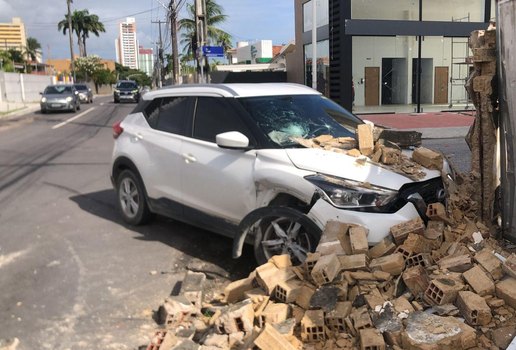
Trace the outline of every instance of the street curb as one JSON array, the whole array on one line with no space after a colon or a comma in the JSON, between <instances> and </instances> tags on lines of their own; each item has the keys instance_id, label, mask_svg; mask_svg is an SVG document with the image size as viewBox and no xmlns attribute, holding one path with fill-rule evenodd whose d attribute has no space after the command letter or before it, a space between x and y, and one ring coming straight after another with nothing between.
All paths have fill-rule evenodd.
<instances>
[{"instance_id":1,"label":"street curb","mask_svg":"<svg viewBox=\"0 0 516 350\"><path fill-rule=\"evenodd\" d=\"M5 115L0 115L0 120L8 120L17 117L26 115L36 111L40 109L40 105L38 104L36 105L29 105L24 107L23 109L17 110L11 113L3 114Z\"/></svg>"}]
</instances>

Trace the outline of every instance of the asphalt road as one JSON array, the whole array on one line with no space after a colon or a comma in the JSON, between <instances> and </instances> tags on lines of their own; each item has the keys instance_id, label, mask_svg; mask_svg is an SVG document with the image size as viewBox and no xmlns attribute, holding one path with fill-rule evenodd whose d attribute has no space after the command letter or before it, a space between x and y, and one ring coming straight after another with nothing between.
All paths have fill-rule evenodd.
<instances>
[{"instance_id":1,"label":"asphalt road","mask_svg":"<svg viewBox=\"0 0 516 350\"><path fill-rule=\"evenodd\" d=\"M147 226L129 227L122 223L115 209L115 195L109 179L109 170L113 141L110 126L133 109L135 104L114 105L109 97L97 98L92 105L84 104L78 113L41 114L37 112L12 121L0 120L0 339L17 337L20 341L19 349L134 349L147 344L154 327L153 312L182 278L186 269L207 271L213 279L211 286L248 275L254 261L250 249L238 263L231 259L231 240L160 217Z\"/></svg>"},{"instance_id":2,"label":"asphalt road","mask_svg":"<svg viewBox=\"0 0 516 350\"><path fill-rule=\"evenodd\" d=\"M254 261L250 248L246 250L242 259L236 262L231 259L231 241L202 230L159 217L149 225L135 228L123 225L115 209L115 196L109 180L109 169L112 146L111 125L132 110L133 104L114 105L108 97L97 98L93 105L84 105L78 114L64 113L42 115L38 112L10 121L0 120L0 339L18 337L21 343L18 349L135 349L146 344L155 326L152 316L161 301L175 289L187 269L208 272L212 288L230 279L245 277L253 267ZM469 169L469 153L462 139L425 140L425 146L442 150L465 172Z\"/></svg>"}]
</instances>

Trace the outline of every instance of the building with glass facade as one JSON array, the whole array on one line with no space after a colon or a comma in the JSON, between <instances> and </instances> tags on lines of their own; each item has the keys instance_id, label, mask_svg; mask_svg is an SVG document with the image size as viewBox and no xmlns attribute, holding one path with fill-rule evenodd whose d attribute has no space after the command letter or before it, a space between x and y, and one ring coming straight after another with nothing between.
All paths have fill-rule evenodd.
<instances>
[{"instance_id":1,"label":"building with glass facade","mask_svg":"<svg viewBox=\"0 0 516 350\"><path fill-rule=\"evenodd\" d=\"M490 20L494 16L495 0L295 0L296 18L296 65L304 65L304 76L298 75L293 80L312 86L312 41L313 1L316 1L317 53L317 89L347 108L354 107L357 112L377 112L420 111L424 108L447 110L470 108L471 104L464 88L465 80L472 66L467 58L471 56L468 44L468 37L473 30L486 29Z\"/></svg>"}]
</instances>

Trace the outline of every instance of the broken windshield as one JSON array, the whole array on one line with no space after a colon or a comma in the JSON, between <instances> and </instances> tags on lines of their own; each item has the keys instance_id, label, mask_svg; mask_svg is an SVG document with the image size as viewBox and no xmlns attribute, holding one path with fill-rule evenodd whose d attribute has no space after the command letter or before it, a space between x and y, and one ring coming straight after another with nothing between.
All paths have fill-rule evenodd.
<instances>
[{"instance_id":1,"label":"broken windshield","mask_svg":"<svg viewBox=\"0 0 516 350\"><path fill-rule=\"evenodd\" d=\"M363 123L359 118L325 97L318 95L293 95L291 96L273 96L244 98L238 99L243 106L251 115L259 127L268 137L272 141L282 147L290 147L300 143L295 140L301 138L308 139L323 135L330 135L335 138L342 137L355 137L356 126Z\"/></svg>"}]
</instances>

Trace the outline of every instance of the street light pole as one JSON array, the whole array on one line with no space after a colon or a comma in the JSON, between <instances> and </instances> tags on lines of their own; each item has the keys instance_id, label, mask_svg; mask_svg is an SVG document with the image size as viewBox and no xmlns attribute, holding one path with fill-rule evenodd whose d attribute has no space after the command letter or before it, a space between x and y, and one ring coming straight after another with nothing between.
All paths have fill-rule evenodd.
<instances>
[{"instance_id":1,"label":"street light pole","mask_svg":"<svg viewBox=\"0 0 516 350\"><path fill-rule=\"evenodd\" d=\"M76 77L74 59L73 43L72 36L72 24L71 9L71 5L70 5L73 0L67 0L68 22L69 43L70 47L71 63L71 68L73 76L74 82L76 82Z\"/></svg>"}]
</instances>

